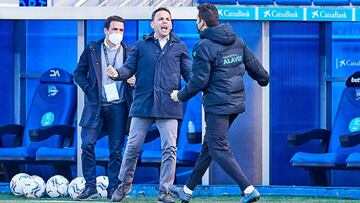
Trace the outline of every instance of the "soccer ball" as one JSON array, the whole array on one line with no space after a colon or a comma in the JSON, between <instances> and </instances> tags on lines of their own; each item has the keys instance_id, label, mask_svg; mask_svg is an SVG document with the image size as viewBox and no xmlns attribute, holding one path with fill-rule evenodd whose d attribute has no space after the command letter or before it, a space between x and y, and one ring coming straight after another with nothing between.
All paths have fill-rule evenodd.
<instances>
[{"instance_id":1,"label":"soccer ball","mask_svg":"<svg viewBox=\"0 0 360 203\"><path fill-rule=\"evenodd\" d=\"M24 180L29 179L30 177L28 174L24 173L21 173L17 174L11 179L10 184L10 189L12 193L16 196L19 196L24 195L23 190L23 186Z\"/></svg>"},{"instance_id":2,"label":"soccer ball","mask_svg":"<svg viewBox=\"0 0 360 203\"><path fill-rule=\"evenodd\" d=\"M100 198L107 198L107 190L109 183L108 177L106 176L98 176L96 179L96 185L98 193Z\"/></svg>"},{"instance_id":3,"label":"soccer ball","mask_svg":"<svg viewBox=\"0 0 360 203\"><path fill-rule=\"evenodd\" d=\"M69 183L69 181L64 177L60 175L56 175L54 176L53 176L47 181L46 186L46 191L49 197L54 197L52 198L59 197L63 197L68 195L68 191L67 191Z\"/></svg>"},{"instance_id":4,"label":"soccer ball","mask_svg":"<svg viewBox=\"0 0 360 203\"><path fill-rule=\"evenodd\" d=\"M39 198L43 196L45 192L45 184L44 180L41 177L34 175L24 181L23 190L25 196L29 198Z\"/></svg>"},{"instance_id":5,"label":"soccer ball","mask_svg":"<svg viewBox=\"0 0 360 203\"><path fill-rule=\"evenodd\" d=\"M84 178L82 177L78 177L74 179L70 182L70 183L68 187L68 192L71 198L75 199L79 194L80 196L80 193L84 190L85 186L85 182L86 182Z\"/></svg>"}]
</instances>

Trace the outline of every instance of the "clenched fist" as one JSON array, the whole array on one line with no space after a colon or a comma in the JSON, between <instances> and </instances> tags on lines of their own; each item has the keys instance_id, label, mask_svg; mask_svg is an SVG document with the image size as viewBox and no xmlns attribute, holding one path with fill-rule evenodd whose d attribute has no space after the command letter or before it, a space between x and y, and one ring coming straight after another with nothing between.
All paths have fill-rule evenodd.
<instances>
[{"instance_id":1,"label":"clenched fist","mask_svg":"<svg viewBox=\"0 0 360 203\"><path fill-rule=\"evenodd\" d=\"M115 68L114 68L110 65L109 65L106 71L107 75L112 78L117 78L119 75Z\"/></svg>"},{"instance_id":2,"label":"clenched fist","mask_svg":"<svg viewBox=\"0 0 360 203\"><path fill-rule=\"evenodd\" d=\"M136 82L136 78L134 74L133 76L128 79L127 82L131 87L134 87Z\"/></svg>"},{"instance_id":3,"label":"clenched fist","mask_svg":"<svg viewBox=\"0 0 360 203\"><path fill-rule=\"evenodd\" d=\"M176 102L180 102L177 95L179 91L177 90L173 90L173 91L170 95L171 99Z\"/></svg>"}]
</instances>

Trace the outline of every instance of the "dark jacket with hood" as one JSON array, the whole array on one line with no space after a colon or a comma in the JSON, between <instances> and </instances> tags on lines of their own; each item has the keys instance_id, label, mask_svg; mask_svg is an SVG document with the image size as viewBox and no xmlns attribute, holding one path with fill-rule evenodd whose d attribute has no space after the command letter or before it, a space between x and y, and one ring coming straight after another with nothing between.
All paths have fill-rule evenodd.
<instances>
[{"instance_id":1,"label":"dark jacket with hood","mask_svg":"<svg viewBox=\"0 0 360 203\"><path fill-rule=\"evenodd\" d=\"M192 70L193 76L186 86L179 91L178 95L179 101L185 101L197 94L198 92L203 91L203 100L205 112L210 113L226 115L245 112L245 97L243 77L246 70L250 77L257 81L259 85L266 86L269 82L269 75L258 60L245 44L241 38L237 37L230 24L221 24L217 26L207 28L199 34L201 39L196 45L193 51L193 63Z\"/></svg>"}]
</instances>

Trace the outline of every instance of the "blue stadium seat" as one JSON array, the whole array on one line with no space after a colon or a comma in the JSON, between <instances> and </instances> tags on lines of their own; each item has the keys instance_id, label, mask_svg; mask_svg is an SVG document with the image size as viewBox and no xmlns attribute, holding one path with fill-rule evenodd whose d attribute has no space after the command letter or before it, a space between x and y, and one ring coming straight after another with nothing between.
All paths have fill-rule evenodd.
<instances>
[{"instance_id":1,"label":"blue stadium seat","mask_svg":"<svg viewBox=\"0 0 360 203\"><path fill-rule=\"evenodd\" d=\"M68 180L72 180L72 179L77 176L72 174L74 174L71 167L76 166L77 160L77 135L75 132L75 135L72 140L72 144L70 138L71 137L67 137L68 141L64 141L63 147L58 148L50 147L41 147L37 150L35 159L37 163L45 163L49 164L50 163L54 165L55 166L55 170L54 174L60 174L67 178Z\"/></svg>"},{"instance_id":2,"label":"blue stadium seat","mask_svg":"<svg viewBox=\"0 0 360 203\"><path fill-rule=\"evenodd\" d=\"M7 173L5 174L6 178L11 178L13 174L18 173L19 169L19 164L30 163L36 163L36 152L42 147L52 147L45 150L45 155L50 155L56 152L52 149L66 148L72 145L74 137L74 129L73 125L76 108L76 99L77 91L76 87L73 83L73 76L64 70L56 67L45 72L40 79L40 83L36 89L31 103L27 117L27 121L25 126L17 125L9 125L0 127L0 135L2 139L2 148L0 148L0 162L4 164ZM5 141L9 136L13 136L13 142L11 143ZM65 154L58 154L61 156L65 156Z\"/></svg>"},{"instance_id":3,"label":"blue stadium seat","mask_svg":"<svg viewBox=\"0 0 360 203\"><path fill-rule=\"evenodd\" d=\"M313 3L316 5L332 6L350 5L348 4L350 4L350 0L313 0Z\"/></svg>"},{"instance_id":4,"label":"blue stadium seat","mask_svg":"<svg viewBox=\"0 0 360 203\"><path fill-rule=\"evenodd\" d=\"M346 165L348 169L359 169L360 167L360 152L359 148L360 140L360 106L360 72L357 72L350 77L353 79L348 79L347 84L347 86L353 86L354 88L353 92L351 93L358 99L354 103L353 105L357 107L356 114L357 117L355 117L351 120L349 125L348 128L350 132L346 135L346 134L341 136L340 138L341 144L343 147L350 147L351 149L349 149L356 152L351 153L346 160ZM349 111L354 111L351 109L349 109ZM353 149L354 147L357 149Z\"/></svg>"},{"instance_id":5,"label":"blue stadium seat","mask_svg":"<svg viewBox=\"0 0 360 203\"><path fill-rule=\"evenodd\" d=\"M200 144L190 144L187 139L188 129L188 124L191 120L195 125L195 131L201 135L202 125L202 119L201 104L202 98L200 93L198 95L186 102L186 106L183 120L179 124L179 133L177 143L177 164L184 166L193 166L199 154L201 146ZM141 165L160 165L161 161L161 156L162 152L160 146L160 139L156 139L155 142L151 142L144 145L144 149L141 155Z\"/></svg>"},{"instance_id":6,"label":"blue stadium seat","mask_svg":"<svg viewBox=\"0 0 360 203\"><path fill-rule=\"evenodd\" d=\"M189 127L189 122L193 122L195 129L195 133L198 133L200 139L201 138L202 128L202 107L201 105L202 101L202 97L201 92L187 102L187 105L183 120L182 121L179 132L177 147L178 147L177 154L177 164L181 166L194 166L199 154L201 147L201 140L196 144L190 144L188 139Z\"/></svg>"},{"instance_id":7,"label":"blue stadium seat","mask_svg":"<svg viewBox=\"0 0 360 203\"><path fill-rule=\"evenodd\" d=\"M161 146L160 138L160 134L157 130L157 132L153 134L157 134L157 136L151 136L154 138L150 139L146 138L142 153L140 157L140 164L146 166L152 166L157 167L160 169L159 167L161 163L162 151L160 146ZM182 80L181 82L181 86L183 86L186 84L185 81ZM183 105L183 109L186 109L187 103L186 101ZM155 123L151 128L152 128L156 127ZM153 139L156 138L158 139Z\"/></svg>"},{"instance_id":8,"label":"blue stadium seat","mask_svg":"<svg viewBox=\"0 0 360 203\"><path fill-rule=\"evenodd\" d=\"M201 111L201 94L198 95L187 102L186 103L185 108L184 119L179 124L179 132L177 144L177 162L176 181L178 184L177 180L185 180L189 176L192 169L190 167L194 166L199 154L201 148L201 144L190 144L187 139L188 129L188 124L191 120L195 125L195 130L201 135L202 126ZM157 167L159 172L160 168L162 152L160 146L160 138L153 141L144 145L144 148L140 158L140 165L143 166ZM179 171L179 167L184 167ZM156 181L159 178L155 178Z\"/></svg>"},{"instance_id":9,"label":"blue stadium seat","mask_svg":"<svg viewBox=\"0 0 360 203\"><path fill-rule=\"evenodd\" d=\"M179 131L177 143L177 166L185 166L187 167L194 166L198 156L201 148L201 144L190 144L187 139L188 131L188 125L189 121L193 122L195 126L195 133L200 134L201 136L202 124L202 110L201 106L202 98L200 93L198 95L183 104L184 112L184 116L183 120L179 124ZM160 139L158 138L151 142L145 144L140 159L140 165L145 166L149 166L156 167L160 168L162 153L160 146ZM177 178L183 178L179 176L185 175L189 175L188 170L192 171L191 168L185 171L177 172L176 174ZM182 85L185 85L184 81Z\"/></svg>"},{"instance_id":10,"label":"blue stadium seat","mask_svg":"<svg viewBox=\"0 0 360 203\"><path fill-rule=\"evenodd\" d=\"M97 163L106 167L109 160L109 154L110 156L109 149L109 140L107 135L105 134L103 134L102 137L98 138L98 139L95 146L95 154Z\"/></svg>"},{"instance_id":11,"label":"blue stadium seat","mask_svg":"<svg viewBox=\"0 0 360 203\"><path fill-rule=\"evenodd\" d=\"M241 5L245 4L246 5L272 5L274 4L274 0L238 0L238 4Z\"/></svg>"},{"instance_id":12,"label":"blue stadium seat","mask_svg":"<svg viewBox=\"0 0 360 203\"><path fill-rule=\"evenodd\" d=\"M155 133L151 139L146 138L142 151L139 157L138 164L141 168L141 173L136 174L136 182L138 183L157 184L159 180L160 171L160 167L162 154L161 146L160 135L159 131L157 129L156 124L153 124L149 130L150 132L156 129ZM154 136L156 134L158 136ZM147 136L148 137L149 133Z\"/></svg>"},{"instance_id":13,"label":"blue stadium seat","mask_svg":"<svg viewBox=\"0 0 360 203\"><path fill-rule=\"evenodd\" d=\"M339 104L331 131L320 129L304 132L300 132L288 135L288 139L289 145L298 146L303 144L310 140L315 139L322 140L321 145L324 149L324 153L317 154L302 152L298 152L292 157L291 162L293 166L305 168L309 170L312 184L322 186L329 185L329 181L327 179L327 171L334 169L345 169L346 165L346 160L351 152L359 152L360 146L357 147L345 148L341 146L340 138L342 135L346 135L360 130L360 74L356 80L358 81L357 86L348 84L348 81L352 81L353 75L347 79L347 86L343 91Z\"/></svg>"},{"instance_id":14,"label":"blue stadium seat","mask_svg":"<svg viewBox=\"0 0 360 203\"><path fill-rule=\"evenodd\" d=\"M232 4L236 4L236 1L238 0L198 0L197 3L201 4L202 3L220 4L228 4L226 5Z\"/></svg>"},{"instance_id":15,"label":"blue stadium seat","mask_svg":"<svg viewBox=\"0 0 360 203\"><path fill-rule=\"evenodd\" d=\"M351 0L352 5L356 6L354 5L360 5L360 0Z\"/></svg>"},{"instance_id":16,"label":"blue stadium seat","mask_svg":"<svg viewBox=\"0 0 360 203\"><path fill-rule=\"evenodd\" d=\"M279 5L310 5L312 4L312 0L276 0L276 3Z\"/></svg>"},{"instance_id":17,"label":"blue stadium seat","mask_svg":"<svg viewBox=\"0 0 360 203\"><path fill-rule=\"evenodd\" d=\"M107 134L107 132L103 132L101 136L98 139L95 146L95 152L96 160L97 164L98 164L106 168L108 163L110 154L109 149L109 140ZM145 146L147 146L146 143L148 143L158 138L159 136L159 132L155 124L153 124L150 128L146 138L145 141ZM127 140L127 136L125 136L124 143L124 147L122 151L122 156L124 154Z\"/></svg>"},{"instance_id":18,"label":"blue stadium seat","mask_svg":"<svg viewBox=\"0 0 360 203\"><path fill-rule=\"evenodd\" d=\"M201 148L202 123L202 109L201 105L202 101L202 96L200 92L199 94L194 97L187 102L187 105L183 120L181 124L179 134L177 146L178 147L177 154L176 184L185 184L191 173L194 165L199 155ZM194 132L188 132L193 130L188 129L194 127ZM193 122L194 126L189 125L189 122ZM198 139L194 139L195 136Z\"/></svg>"}]
</instances>

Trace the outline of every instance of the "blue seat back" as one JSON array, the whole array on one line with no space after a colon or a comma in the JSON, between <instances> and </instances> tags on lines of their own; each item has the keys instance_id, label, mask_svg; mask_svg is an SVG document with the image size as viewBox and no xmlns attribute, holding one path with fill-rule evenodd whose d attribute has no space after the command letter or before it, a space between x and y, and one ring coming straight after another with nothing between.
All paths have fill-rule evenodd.
<instances>
[{"instance_id":1,"label":"blue seat back","mask_svg":"<svg viewBox=\"0 0 360 203\"><path fill-rule=\"evenodd\" d=\"M329 148L328 152L334 152L344 154L348 154L354 152L354 148L360 149L360 145L354 147L348 148L344 148L340 146L339 136L351 133L352 132L360 131L360 72L358 72L349 77L347 81L347 86L344 90L342 94L336 114L333 125L332 132L330 139Z\"/></svg>"},{"instance_id":2,"label":"blue seat back","mask_svg":"<svg viewBox=\"0 0 360 203\"><path fill-rule=\"evenodd\" d=\"M198 93L197 95L186 102L186 107L184 113L184 117L180 127L178 142L177 146L178 150L187 150L192 151L199 152L201 147L201 144L189 144L187 138L189 120L193 122L195 126L195 132L201 132L202 130L202 97L201 93Z\"/></svg>"},{"instance_id":3,"label":"blue seat back","mask_svg":"<svg viewBox=\"0 0 360 203\"><path fill-rule=\"evenodd\" d=\"M161 143L160 134L159 137L155 139L150 142L144 143L143 147L143 151L146 150L150 150L161 151ZM153 123L150 128L149 131L155 130L157 127L155 123Z\"/></svg>"},{"instance_id":4,"label":"blue seat back","mask_svg":"<svg viewBox=\"0 0 360 203\"><path fill-rule=\"evenodd\" d=\"M150 142L146 143L144 143L143 150L143 151L146 150L150 150L161 151L161 143L160 134L159 137ZM151 131L157 128L156 124L154 123L153 123L149 130L150 131ZM185 86L186 84L187 83L183 80L181 80L181 87ZM187 103L186 101L184 104L183 102L183 109L186 109Z\"/></svg>"},{"instance_id":5,"label":"blue seat back","mask_svg":"<svg viewBox=\"0 0 360 203\"><path fill-rule=\"evenodd\" d=\"M46 140L39 142L31 142L29 136L29 130L36 129L48 126L60 124L73 125L74 118L76 110L77 92L76 87L73 82L73 76L64 70L56 67L45 72L40 79L40 83L36 89L31 103L27 117L22 146L27 148L29 154L33 155L39 147L45 146L52 147L62 147L62 138L58 135L52 137Z\"/></svg>"},{"instance_id":6,"label":"blue seat back","mask_svg":"<svg viewBox=\"0 0 360 203\"><path fill-rule=\"evenodd\" d=\"M96 141L96 143L95 147L104 148L109 148L109 140L108 135L105 135L103 136Z\"/></svg>"}]
</instances>

